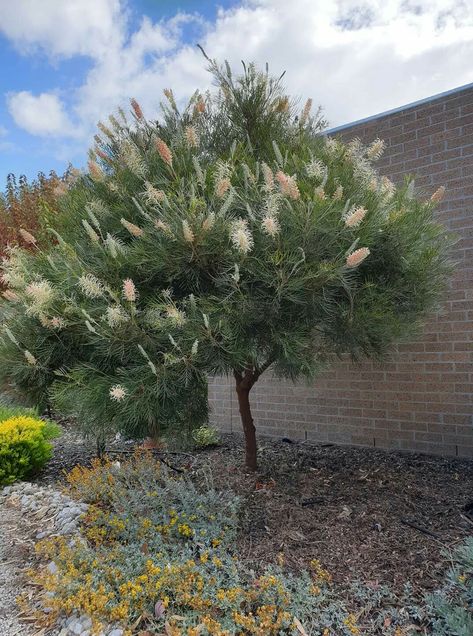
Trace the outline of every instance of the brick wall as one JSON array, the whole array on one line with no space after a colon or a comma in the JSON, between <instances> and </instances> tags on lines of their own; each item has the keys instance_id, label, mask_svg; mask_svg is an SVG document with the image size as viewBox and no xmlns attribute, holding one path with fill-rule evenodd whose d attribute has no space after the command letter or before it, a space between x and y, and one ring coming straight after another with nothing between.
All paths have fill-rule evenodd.
<instances>
[{"instance_id":1,"label":"brick wall","mask_svg":"<svg viewBox=\"0 0 473 636\"><path fill-rule=\"evenodd\" d=\"M257 433L318 442L329 442L473 457L473 85L438 97L335 130L346 141L357 136L367 144L378 136L387 142L387 150L378 165L381 172L397 182L407 174L416 174L416 184L430 194L440 185L446 185L446 196L436 215L459 238L453 250L456 267L441 311L430 318L421 338L412 343L398 346L396 352L383 364L368 362L356 367L344 362L320 376L312 386L276 380L269 375L263 376L251 391ZM211 383L209 394L214 422L226 430L241 430L232 378L216 378Z\"/></svg>"}]
</instances>

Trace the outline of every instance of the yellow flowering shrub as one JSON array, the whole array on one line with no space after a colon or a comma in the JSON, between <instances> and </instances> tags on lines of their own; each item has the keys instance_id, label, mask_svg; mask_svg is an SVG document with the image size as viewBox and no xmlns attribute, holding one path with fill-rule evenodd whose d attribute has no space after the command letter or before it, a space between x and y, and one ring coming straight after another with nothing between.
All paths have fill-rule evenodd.
<instances>
[{"instance_id":1,"label":"yellow flowering shrub","mask_svg":"<svg viewBox=\"0 0 473 636\"><path fill-rule=\"evenodd\" d=\"M41 468L52 455L52 446L48 440L57 435L59 431L57 426L34 417L23 415L19 415L0 421L0 485L10 484L15 481L29 476Z\"/></svg>"}]
</instances>

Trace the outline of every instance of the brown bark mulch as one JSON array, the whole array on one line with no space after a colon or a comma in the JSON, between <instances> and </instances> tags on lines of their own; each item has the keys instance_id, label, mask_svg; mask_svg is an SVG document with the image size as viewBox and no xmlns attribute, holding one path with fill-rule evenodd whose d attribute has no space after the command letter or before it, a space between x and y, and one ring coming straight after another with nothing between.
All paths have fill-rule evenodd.
<instances>
[{"instance_id":1,"label":"brown bark mulch","mask_svg":"<svg viewBox=\"0 0 473 636\"><path fill-rule=\"evenodd\" d=\"M473 511L468 508L473 501L473 461L352 447L323 445L311 446L260 439L260 472L256 475L242 473L243 453L242 438L225 435L222 447L199 454L199 464L204 457L212 466L215 483L221 488L231 488L243 498L244 519L238 545L241 556L255 565L277 560L280 553L284 555L285 563L296 571L307 567L311 559L317 558L340 584L358 579L375 585L387 583L398 589L409 580L419 591L437 588L448 562L448 553L462 540L473 533Z\"/></svg>"}]
</instances>

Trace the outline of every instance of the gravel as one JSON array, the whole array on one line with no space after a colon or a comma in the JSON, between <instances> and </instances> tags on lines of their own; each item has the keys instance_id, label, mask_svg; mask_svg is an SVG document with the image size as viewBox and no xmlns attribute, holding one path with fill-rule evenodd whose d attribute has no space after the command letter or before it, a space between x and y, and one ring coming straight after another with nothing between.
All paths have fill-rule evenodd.
<instances>
[{"instance_id":1,"label":"gravel","mask_svg":"<svg viewBox=\"0 0 473 636\"><path fill-rule=\"evenodd\" d=\"M39 567L34 561L33 549L35 542L45 537L62 535L68 537L73 541L79 535L80 517L89 509L87 504L73 500L51 485L41 485L24 482L5 487L0 493L0 636L33 636L38 633L36 626L22 624L16 598L22 593L32 591L23 572L32 566ZM68 617L63 615L56 625L49 629L48 636L90 636L92 625L91 616L74 614ZM111 624L101 632L98 636L123 636L123 630ZM34 609L49 614L50 608L38 599L33 602ZM52 561L40 567L45 567L52 575L58 571L58 566Z\"/></svg>"}]
</instances>

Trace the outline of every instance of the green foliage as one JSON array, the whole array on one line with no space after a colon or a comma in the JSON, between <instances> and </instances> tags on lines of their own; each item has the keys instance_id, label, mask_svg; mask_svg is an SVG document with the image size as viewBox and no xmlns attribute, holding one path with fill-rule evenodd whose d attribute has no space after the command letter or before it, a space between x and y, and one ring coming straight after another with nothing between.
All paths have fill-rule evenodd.
<instances>
[{"instance_id":1,"label":"green foliage","mask_svg":"<svg viewBox=\"0 0 473 636\"><path fill-rule=\"evenodd\" d=\"M17 415L0 421L0 485L10 484L17 480L30 476L39 470L52 455L52 447L48 440L59 435L59 428L54 424L25 415Z\"/></svg>"},{"instance_id":2,"label":"green foliage","mask_svg":"<svg viewBox=\"0 0 473 636\"><path fill-rule=\"evenodd\" d=\"M445 283L447 243L444 230L431 219L438 192L432 200L417 197L412 179L398 188L377 173L373 164L384 148L379 139L366 148L357 139L347 145L321 135L322 120L310 114L310 102L299 114L280 83L250 64L237 79L228 68L210 64L219 90L204 96L196 93L181 114L169 90L161 122L147 122L133 100L133 121L111 116L109 127L101 123L87 174L63 196L50 227L57 243L49 250L29 254L16 249L4 266L4 279L13 294L1 309L5 328L0 342L1 376L39 404L51 397L61 409L73 413L87 430L114 429L136 437L206 423L206 374L231 373L249 389L267 367L283 378L313 377L320 368L344 354L355 358L382 356L393 343L416 329L426 312L433 308Z\"/></svg>"},{"instance_id":3,"label":"green foliage","mask_svg":"<svg viewBox=\"0 0 473 636\"><path fill-rule=\"evenodd\" d=\"M321 634L325 628L342 636L357 633L354 620L336 598L329 585L330 577L317 561L312 564L311 570L293 575L275 566L256 573L243 564L234 550L240 502L231 492L219 492L214 489L210 473L204 472L199 489L188 478L172 477L148 455L139 455L121 465L96 463L92 468L77 468L68 476L72 494L92 504L83 521L82 540L70 543L62 539L44 541L39 551L57 564L57 573L51 576L47 569L34 578L47 593L46 603L54 612L90 614L98 631L101 623L117 622L125 629L135 625L141 616L140 628L157 633L167 632L177 636L255 634L267 636L301 635L302 624L310 634Z\"/></svg>"},{"instance_id":4,"label":"green foliage","mask_svg":"<svg viewBox=\"0 0 473 636\"><path fill-rule=\"evenodd\" d=\"M13 406L9 404L5 404L0 401L0 422L2 422L13 417L21 416L36 417L38 414L36 409L25 408L20 406Z\"/></svg>"},{"instance_id":5,"label":"green foliage","mask_svg":"<svg viewBox=\"0 0 473 636\"><path fill-rule=\"evenodd\" d=\"M197 447L202 448L218 445L220 442L220 435L217 429L211 426L202 426L193 431L193 439Z\"/></svg>"}]
</instances>

